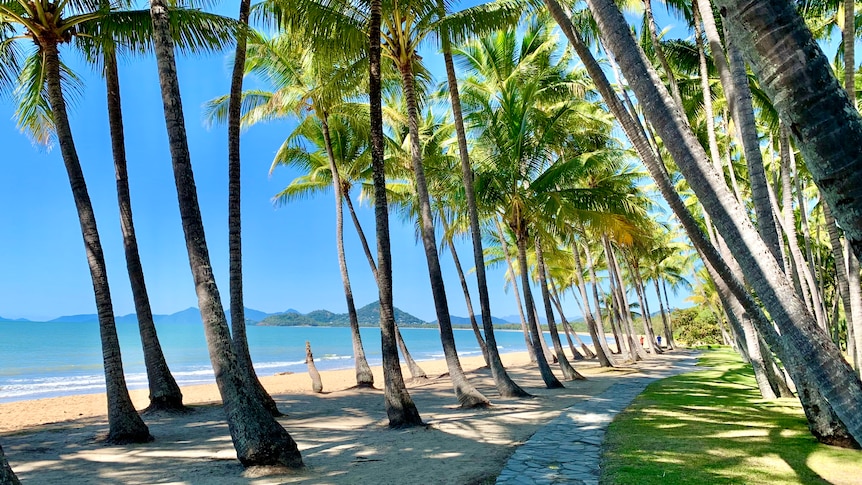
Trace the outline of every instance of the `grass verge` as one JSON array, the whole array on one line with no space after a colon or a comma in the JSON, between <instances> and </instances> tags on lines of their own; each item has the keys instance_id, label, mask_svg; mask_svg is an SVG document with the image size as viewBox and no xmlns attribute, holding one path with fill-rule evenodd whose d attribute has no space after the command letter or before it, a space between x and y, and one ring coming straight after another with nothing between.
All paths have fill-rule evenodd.
<instances>
[{"instance_id":1,"label":"grass verge","mask_svg":"<svg viewBox=\"0 0 862 485\"><path fill-rule=\"evenodd\" d=\"M738 355L727 349L703 351L700 364L708 369L653 382L624 412L620 413L608 429L602 461L601 484L770 484L862 484L862 451L842 449L820 444L808 432L804 415L797 399L764 400L760 397L750 366L742 363Z\"/></svg>"}]
</instances>

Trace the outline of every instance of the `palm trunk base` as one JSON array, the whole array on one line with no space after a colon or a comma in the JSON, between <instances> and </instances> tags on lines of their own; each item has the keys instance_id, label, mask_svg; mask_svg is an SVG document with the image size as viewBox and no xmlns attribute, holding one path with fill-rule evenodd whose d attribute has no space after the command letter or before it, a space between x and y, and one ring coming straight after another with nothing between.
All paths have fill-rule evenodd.
<instances>
[{"instance_id":1,"label":"palm trunk base","mask_svg":"<svg viewBox=\"0 0 862 485\"><path fill-rule=\"evenodd\" d=\"M118 445L141 443L146 443L155 440L149 432L148 428L144 423L140 416L135 413L135 418L118 420L116 419L111 421L109 432L105 440L106 443Z\"/></svg>"},{"instance_id":2,"label":"palm trunk base","mask_svg":"<svg viewBox=\"0 0 862 485\"><path fill-rule=\"evenodd\" d=\"M177 396L151 397L149 406L140 413L144 415L160 412L176 413L178 414L190 412L192 409L184 405L182 399L182 395Z\"/></svg>"}]
</instances>

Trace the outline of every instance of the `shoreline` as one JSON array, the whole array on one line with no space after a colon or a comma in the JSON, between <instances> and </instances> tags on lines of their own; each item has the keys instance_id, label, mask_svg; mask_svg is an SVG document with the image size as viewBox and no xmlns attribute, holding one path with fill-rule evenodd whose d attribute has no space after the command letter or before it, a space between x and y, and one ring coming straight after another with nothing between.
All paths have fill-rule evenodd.
<instances>
[{"instance_id":1,"label":"shoreline","mask_svg":"<svg viewBox=\"0 0 862 485\"><path fill-rule=\"evenodd\" d=\"M19 384L12 382L0 385L0 405L19 402L105 393L105 381L103 368L100 361L98 366L81 373L33 375L27 378L28 382ZM208 359L188 368L180 367L173 370L174 377L181 388L199 385L214 385L215 381L210 363ZM272 361L262 357L254 366L259 377L278 375L286 371L297 373L306 372L303 351L302 359L279 359ZM319 371L329 371L353 369L353 355L331 354L316 355L315 362ZM126 384L130 393L149 389L145 369L138 369L124 361ZM431 362L442 358L442 348L432 354L422 353L412 355L417 362ZM459 358L464 359L482 356L478 348L469 348L464 350L458 350ZM500 354L526 352L526 348L508 346L499 348ZM382 365L379 356L369 356L369 364L373 367ZM591 344L589 333L578 332L579 337ZM23 392L15 387L21 386L34 388ZM498 330L505 333L516 332L520 334L520 330ZM456 329L466 332L472 333L471 329ZM416 328L410 330L436 330ZM475 339L470 341L475 346Z\"/></svg>"},{"instance_id":2,"label":"shoreline","mask_svg":"<svg viewBox=\"0 0 862 485\"><path fill-rule=\"evenodd\" d=\"M93 392L13 401L0 403L0 436L10 433L26 432L37 427L59 425L79 419L107 418L107 398L105 392ZM311 387L311 379L307 372L295 372L258 376L261 382L271 395L313 394ZM181 385L184 404L188 406L208 406L221 404L221 398L214 380L204 384ZM352 365L346 368L320 370L325 393L335 393L355 387L355 371ZM444 359L416 361L431 379L448 373ZM130 389L129 394L136 409L141 412L149 403L147 386L143 388ZM530 362L526 350L499 354L506 364L519 366ZM465 372L475 371L485 365L482 356L459 356ZM382 366L371 366L376 389L382 389L383 377ZM406 381L411 382L411 377L408 368L402 363L402 373Z\"/></svg>"}]
</instances>

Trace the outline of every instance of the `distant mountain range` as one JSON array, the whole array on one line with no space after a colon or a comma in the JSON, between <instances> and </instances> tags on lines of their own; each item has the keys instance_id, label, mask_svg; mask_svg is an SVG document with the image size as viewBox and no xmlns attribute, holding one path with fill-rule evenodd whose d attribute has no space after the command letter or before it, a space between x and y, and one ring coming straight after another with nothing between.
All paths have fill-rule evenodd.
<instances>
[{"instance_id":1,"label":"distant mountain range","mask_svg":"<svg viewBox=\"0 0 862 485\"><path fill-rule=\"evenodd\" d=\"M349 326L349 315L336 313L321 309L304 314L292 308L276 313L269 313L245 307L246 322L251 325L278 326ZM154 321L158 324L170 325L203 324L198 308L191 307L172 314L154 314ZM363 326L377 326L379 322L379 304L375 301L357 310L358 323ZM426 322L395 307L394 311L396 322L401 326L429 327L436 326L436 322ZM49 321L58 323L88 323L97 321L97 314L64 315ZM116 324L136 324L138 320L135 313L115 317ZM492 317L493 324L519 323L519 316L500 317ZM470 318L450 315L453 326L469 326ZM11 319L0 317L0 321L31 322L28 318ZM478 322L481 326L481 318L476 316ZM229 321L229 311L227 315Z\"/></svg>"}]
</instances>

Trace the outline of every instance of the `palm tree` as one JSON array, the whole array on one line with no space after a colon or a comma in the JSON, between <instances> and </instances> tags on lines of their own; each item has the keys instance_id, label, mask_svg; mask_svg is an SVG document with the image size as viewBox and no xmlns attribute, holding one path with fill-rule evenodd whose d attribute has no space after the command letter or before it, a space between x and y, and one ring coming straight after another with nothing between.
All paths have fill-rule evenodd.
<instances>
[{"instance_id":1,"label":"palm tree","mask_svg":"<svg viewBox=\"0 0 862 485\"><path fill-rule=\"evenodd\" d=\"M815 182L822 191L837 221L844 230L851 247L858 258L862 258L862 220L857 216L862 210L862 155L854 148L862 136L862 118L835 77L825 56L793 5L785 1L716 0L716 5L726 13L726 22L731 35L750 59L752 69L761 82L762 87L772 100L782 119L787 123L805 158ZM772 25L782 25L781 35L771 37ZM787 63L793 59L798 59L797 63Z\"/></svg>"},{"instance_id":2,"label":"palm tree","mask_svg":"<svg viewBox=\"0 0 862 485\"><path fill-rule=\"evenodd\" d=\"M384 392L387 413L390 427L416 426L422 424L421 418L405 387L399 364L396 344L394 314L392 302L392 280L391 257L384 157L384 143L381 82L381 29L382 7L381 0L371 0L368 21L368 34L369 42L368 53L370 78L369 89L371 124L370 132L375 200L376 232L378 244L378 286L380 298L381 332L385 387Z\"/></svg>"},{"instance_id":3,"label":"palm tree","mask_svg":"<svg viewBox=\"0 0 862 485\"><path fill-rule=\"evenodd\" d=\"M228 226L229 261L229 293L231 321L231 334L238 365L261 402L273 416L281 416L275 402L260 382L255 371L248 346L244 308L242 258L241 213L241 175L240 136L242 89L249 19L250 0L240 0L238 19L241 29L238 35L231 78L227 121L228 129Z\"/></svg>"},{"instance_id":4,"label":"palm tree","mask_svg":"<svg viewBox=\"0 0 862 485\"><path fill-rule=\"evenodd\" d=\"M801 346L814 346L819 350L798 357L822 393L854 437L862 436L862 418L849 411L862 402L862 383L840 356L837 348L818 328L784 277L777 263L761 239L757 236L742 209L710 166L704 166L701 162L708 159L704 151L673 110L669 95L655 81L655 73L644 63L619 11L613 3L602 0L589 0L590 9L597 20L607 46L614 54L641 103L646 107L645 112L707 210L744 270L747 278L782 332L781 344L786 352L792 353ZM650 168L651 175L658 180L666 177L659 168ZM749 297L741 287L734 286L733 290L742 299ZM662 188L662 193L669 202L674 198ZM637 137L637 132L626 130L630 137ZM711 262L716 266L724 264L711 258ZM697 236L687 229L691 238Z\"/></svg>"},{"instance_id":5,"label":"palm tree","mask_svg":"<svg viewBox=\"0 0 862 485\"><path fill-rule=\"evenodd\" d=\"M118 10L111 13L109 22L84 22L77 27L77 46L94 65L102 65L107 87L107 104L125 254L142 343L150 393L150 404L144 412L159 410L184 411L181 392L166 363L156 331L139 256L132 215L128 179L116 52L120 45L127 51L146 53L151 52L152 28L149 10ZM188 52L212 51L221 49L227 41L235 36L235 23L230 19L198 10L174 7L170 9L172 21L171 31L178 48ZM30 95L37 96L39 92L35 85L26 91ZM32 106L39 106L40 100L24 100ZM103 0L102 7L108 9L111 5ZM31 128L36 128L35 122L26 124Z\"/></svg>"},{"instance_id":6,"label":"palm tree","mask_svg":"<svg viewBox=\"0 0 862 485\"><path fill-rule=\"evenodd\" d=\"M276 157L271 170L278 164L300 166L308 172L308 177L300 177L287 189L277 196L277 200L284 202L295 196L302 196L312 191L333 187L336 197L336 240L339 263L347 304L354 350L357 385L361 387L373 387L373 375L367 362L362 344L343 246L343 202L349 199L349 191L352 183L341 177L340 171L346 167L353 172L364 170L368 163L367 140L368 132L365 107L360 105L355 123L341 116L334 129L330 127L331 120L350 93L345 87L358 83L356 65L350 65L344 68L333 65L329 58L324 63L310 51L297 46L291 35L282 35L269 40L254 34L248 49L249 58L245 63L245 72L258 75L271 81L276 92L252 91L243 94L245 112L242 116L244 124L248 126L259 122L282 117L300 117L300 124L283 144ZM224 118L226 99L222 97L212 100L207 107L207 117L211 120ZM305 152L302 140L309 141L319 149L314 153Z\"/></svg>"},{"instance_id":7,"label":"palm tree","mask_svg":"<svg viewBox=\"0 0 862 485\"><path fill-rule=\"evenodd\" d=\"M1 446L0 449L0 484L7 485L20 485L20 482L14 472L9 465Z\"/></svg>"},{"instance_id":8,"label":"palm tree","mask_svg":"<svg viewBox=\"0 0 862 485\"><path fill-rule=\"evenodd\" d=\"M167 9L164 0L152 0L150 6L154 35L154 44L178 200L190 265L196 289L211 361L224 406L231 435L239 460L244 466L261 465L280 465L295 468L303 465L297 445L257 398L237 360L209 257L196 191L188 146Z\"/></svg>"},{"instance_id":9,"label":"palm tree","mask_svg":"<svg viewBox=\"0 0 862 485\"><path fill-rule=\"evenodd\" d=\"M27 38L36 44L36 52L32 59L31 67L36 65L44 80L35 84L37 92L44 90L48 106L44 113L49 111L69 179L77 210L94 290L102 344L108 402L109 431L107 441L117 443L144 442L152 440L147 427L133 406L125 382L104 257L95 218L68 119L62 83L64 77L59 56L59 45L70 41L75 34L77 26L85 22L105 19L110 12L97 2L63 3L57 4L42 0L28 4L6 0L0 3L0 42L3 46L3 59L14 61L0 66L4 73L0 78L10 79L14 76L10 71L18 67L15 45ZM14 25L24 29L26 34L15 36Z\"/></svg>"},{"instance_id":10,"label":"palm tree","mask_svg":"<svg viewBox=\"0 0 862 485\"><path fill-rule=\"evenodd\" d=\"M606 116L586 102L566 101L572 93L584 94L585 84L578 75L568 73L568 57L556 58L556 43L545 21L535 18L519 40L514 32L500 32L470 43L456 52L474 74L466 80L462 91L469 124L475 132L479 149L474 158L481 164L477 174L477 191L483 204L498 211L515 235L529 325L535 347L542 342L535 317L527 269L526 250L547 222L553 233L557 225L549 223L551 216L559 221L557 226L579 220L601 219L592 188L579 186L577 172L583 165L584 152L560 147L583 145L590 146L592 137L601 138L601 126L608 127ZM559 385L542 355L538 354L538 364L548 387ZM559 338L552 329L552 339L556 338L555 346L560 354ZM559 355L563 368L565 356Z\"/></svg>"},{"instance_id":11,"label":"palm tree","mask_svg":"<svg viewBox=\"0 0 862 485\"><path fill-rule=\"evenodd\" d=\"M448 90L450 97L456 133L461 172L469 221L482 322L485 337L489 368L498 391L503 397L527 397L529 394L512 381L501 362L494 333L485 269L484 254L481 237L481 230L473 178L473 172L469 157L459 91L451 49L451 41L447 32L440 32L438 36L446 70ZM440 19L446 18L447 13L445 1L438 0L437 4ZM490 19L484 18L483 24L491 27ZM455 258L454 245L451 252ZM471 310L470 319L474 318ZM472 34L479 34L477 30Z\"/></svg>"}]
</instances>

